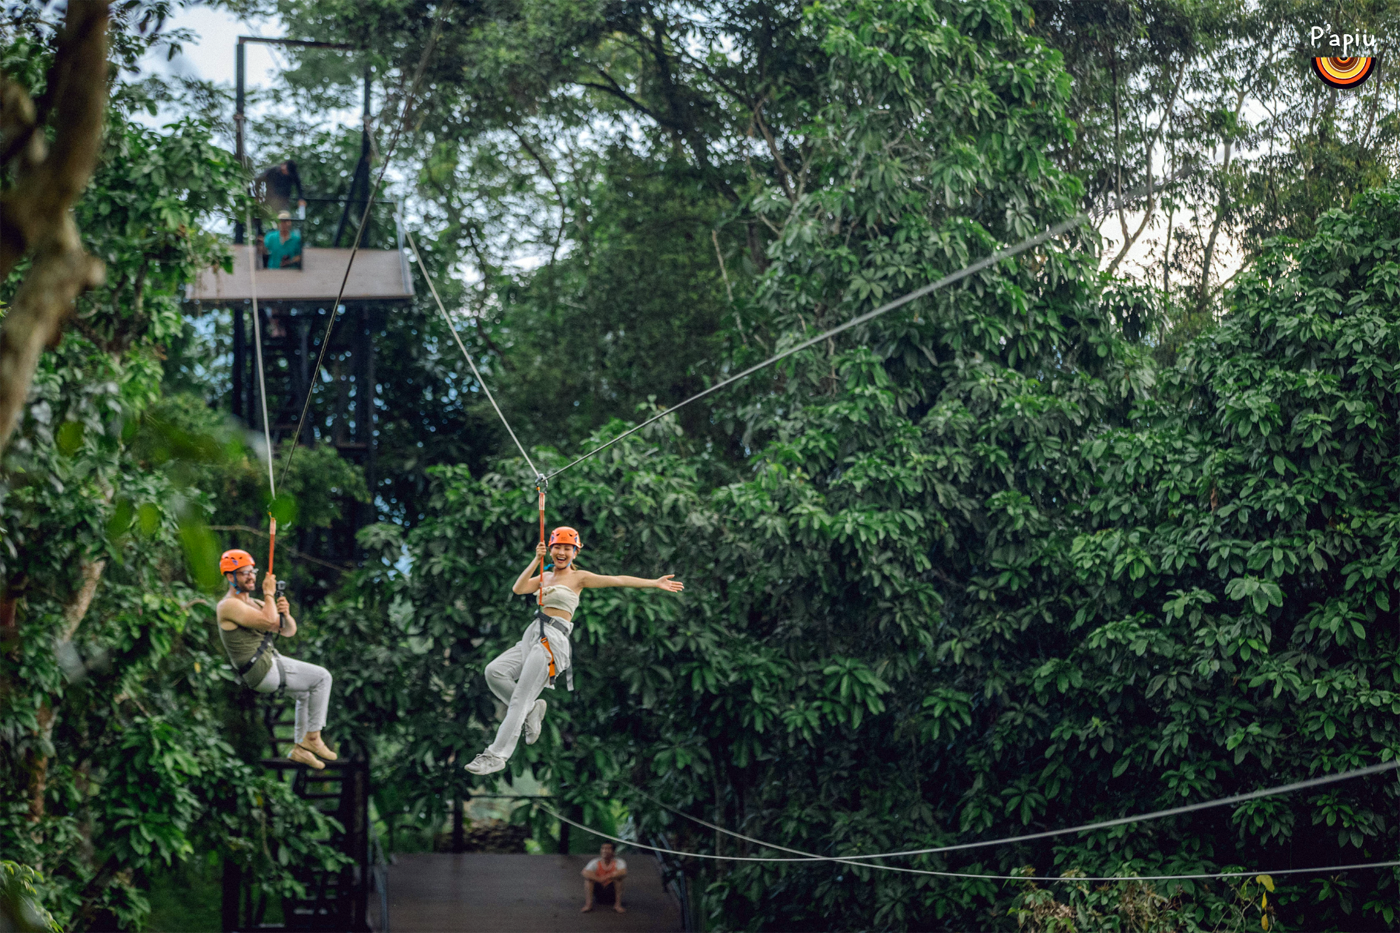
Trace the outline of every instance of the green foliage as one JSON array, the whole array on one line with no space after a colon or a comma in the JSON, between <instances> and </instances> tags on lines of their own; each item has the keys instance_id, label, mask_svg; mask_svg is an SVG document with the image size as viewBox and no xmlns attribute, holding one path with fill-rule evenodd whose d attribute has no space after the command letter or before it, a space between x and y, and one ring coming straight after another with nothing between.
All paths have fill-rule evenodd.
<instances>
[{"instance_id":1,"label":"green foliage","mask_svg":"<svg viewBox=\"0 0 1400 933\"><path fill-rule=\"evenodd\" d=\"M247 197L238 195L242 171L230 154L212 144L208 122L186 119L157 131L115 116L109 123L103 160L91 194L79 202L74 214L91 253L106 264L106 284L83 297L74 325L95 344L116 355L137 342L165 343L181 330L180 288L192 282L199 269L218 262L231 269L231 260L222 239L200 227L200 221L212 214L236 216Z\"/></svg>"},{"instance_id":2,"label":"green foliage","mask_svg":"<svg viewBox=\"0 0 1400 933\"><path fill-rule=\"evenodd\" d=\"M1180 892L1174 897L1163 896L1154 882L1126 880L1110 884L1081 882L1055 885L1053 891L1028 880L1009 912L1017 920L1017 928L1032 933L1076 933L1093 930L1130 931L1137 933L1171 933L1178 931L1232 931L1276 929L1276 903L1268 896L1276 890L1270 875L1258 875L1231 883L1233 901L1224 901L1208 916L1203 916L1190 897Z\"/></svg>"},{"instance_id":3,"label":"green foliage","mask_svg":"<svg viewBox=\"0 0 1400 933\"><path fill-rule=\"evenodd\" d=\"M759 854L660 810L647 797L784 846L829 854L941 845L1121 816L1389 759L1400 753L1394 483L1398 191L1371 189L1345 211L1321 210L1386 177L1392 135L1379 83L1300 132L1275 162L1241 159L1188 193L1261 257L1228 295L1223 320L1180 287L1146 288L1099 275L1093 235L1057 241L793 358L570 469L550 488L550 520L583 530L587 570L684 579L686 593L590 590L575 622L578 694L551 693L544 739L514 757L588 824L663 833L680 850ZM1243 70L1284 40L1268 19L1311 5L829 2L738 6L521 3L452 7L403 154L421 245L467 346L546 470L711 381L1066 217L1110 183L1139 184L1149 144L1178 166L1205 143L1257 144L1233 109ZM333 864L325 819L249 764L259 736L209 627L214 555L231 545L261 554L267 509L279 513L282 574L325 600L302 608L304 653L337 675L329 734L370 736L378 810L392 824L427 827L478 784L460 769L496 729L482 667L530 622L530 601L508 591L536 541L533 487L426 296L379 328L379 487L325 446L299 450L279 503L268 502L263 451L220 415L219 339L179 318L178 289L225 249L200 224L247 209L236 168L202 121L144 130L121 117L157 90L118 82L108 156L78 220L112 274L43 363L0 488L0 597L17 622L0 630L0 846L45 874L33 889L66 928L143 924L151 878L231 858L270 895L296 892L286 864ZM1395 871L1273 879L1060 885L1036 876L1165 874L1383 860L1396 852L1395 783L1374 779L1106 833L901 861L903 867L1023 877L1015 882L886 873L871 866L687 864L711 926L722 929L933 928L1187 930L1393 927ZM296 156L314 194L343 193L358 137L314 124L316 109L354 99L364 62L411 72L433 20L419 3L276 2L293 33L366 45L364 59L302 52L286 88L304 107L251 126L267 157ZM360 529L361 565L344 572L302 558L339 526L342 504L372 499L392 521ZM42 23L26 17L0 60L18 74L49 53ZM1209 282L1200 230L1177 244L1167 269ZM164 4L123 6L122 62L154 40L126 34ZM1191 107L1159 136L1152 125L1183 73ZM1273 65L1258 72L1295 100L1326 101ZM1339 141L1371 106L1378 117L1365 139ZM1209 68L1242 47L1250 53L1211 85Z\"/></svg>"},{"instance_id":4,"label":"green foliage","mask_svg":"<svg viewBox=\"0 0 1400 933\"><path fill-rule=\"evenodd\" d=\"M9 858L43 871L42 899L62 928L139 928L148 909L144 888L150 874L197 855L232 858L274 891L293 891L287 864L336 862L340 857L319 842L331 828L328 819L234 751L241 689L212 633L208 588L218 585L217 544L210 531L212 475L233 481L249 456L238 438L198 405L162 397L162 346L181 329L180 288L225 251L199 224L239 203L240 177L230 158L212 145L206 125L187 120L154 132L112 113L103 163L75 212L90 249L107 260L108 285L88 296L61 342L42 357L19 431L6 455L0 488L0 596L6 615L0 637L0 846ZM312 480L300 476L311 521L326 521L324 499L311 494ZM355 472L337 461L332 481L354 488ZM6 54L31 57L39 46L16 43Z\"/></svg>"},{"instance_id":5,"label":"green foliage","mask_svg":"<svg viewBox=\"0 0 1400 933\"><path fill-rule=\"evenodd\" d=\"M609 795L629 799L640 830L663 829L678 848L733 852L729 844L653 808L628 789L637 785L686 811L794 848L830 854L940 845L1150 810L1386 759L1396 753L1387 488L1393 419L1383 388L1389 386L1394 191L1386 190L1323 222L1324 235L1297 249L1283 242L1232 295L1233 314L1164 369L1122 337L1122 292L1105 300L1090 256L1054 248L986 272L743 386L732 404L756 450L746 476L734 481L665 421L554 480L549 518L585 531L584 567L647 576L676 571L688 586L682 598L615 590L585 593L574 638L580 693L551 707L543 742L516 755L587 816ZM1068 92L1056 56L1022 33L1018 10L995 3L890 7L858 3L812 7L807 25L834 62L807 119L809 189L792 199L768 185L751 202L777 228L755 296L734 328L779 346L920 284L1072 211L1082 192L1044 154L1071 137L1062 110ZM355 691L355 719L374 721L400 754L381 778L417 792L416 813L466 790L457 764L485 744L495 720L480 668L529 622L528 602L508 596L534 538L529 471L509 460L492 473L440 468L427 519L403 537L378 527L361 538L384 555L355 577L339 612L368 621L340 650L370 650L378 681ZM1001 927L1059 916L1081 928L1204 929L1259 923L1257 892L1210 880L1043 892L975 880L744 863L697 868L712 922L725 928L826 928L835 915L880 928ZM980 873L1172 874L1287 865L1293 850L1327 864L1384 859L1394 849L1393 782L1365 782L1112 833L904 862L910 867ZM1292 877L1267 899L1281 928L1380 923L1396 882L1389 869L1319 885ZM765 353L736 341L740 363ZM539 449L545 469L567 460Z\"/></svg>"},{"instance_id":6,"label":"green foliage","mask_svg":"<svg viewBox=\"0 0 1400 933\"><path fill-rule=\"evenodd\" d=\"M43 875L30 867L9 861L0 861L0 917L5 921L5 930L16 930L22 933L60 933L61 928L41 903L39 886L43 884Z\"/></svg>"}]
</instances>

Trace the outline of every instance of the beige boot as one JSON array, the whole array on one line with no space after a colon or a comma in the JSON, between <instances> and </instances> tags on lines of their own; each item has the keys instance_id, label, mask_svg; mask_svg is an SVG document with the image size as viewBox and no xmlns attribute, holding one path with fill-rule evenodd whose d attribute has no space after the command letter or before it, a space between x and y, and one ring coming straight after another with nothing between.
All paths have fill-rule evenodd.
<instances>
[{"instance_id":1,"label":"beige boot","mask_svg":"<svg viewBox=\"0 0 1400 933\"><path fill-rule=\"evenodd\" d=\"M307 733L299 747L311 752L320 758L329 761L336 761L339 756L323 742L319 733Z\"/></svg>"},{"instance_id":2,"label":"beige boot","mask_svg":"<svg viewBox=\"0 0 1400 933\"><path fill-rule=\"evenodd\" d=\"M314 754L301 746L297 745L292 748L288 755L288 759L310 767L315 770L323 770L325 766Z\"/></svg>"}]
</instances>

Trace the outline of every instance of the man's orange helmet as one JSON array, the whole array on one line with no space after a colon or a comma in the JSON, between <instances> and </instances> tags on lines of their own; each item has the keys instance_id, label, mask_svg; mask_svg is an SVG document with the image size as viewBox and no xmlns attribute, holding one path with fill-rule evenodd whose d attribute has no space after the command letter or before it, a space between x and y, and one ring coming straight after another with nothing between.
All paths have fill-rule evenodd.
<instances>
[{"instance_id":1,"label":"man's orange helmet","mask_svg":"<svg viewBox=\"0 0 1400 933\"><path fill-rule=\"evenodd\" d=\"M220 569L221 573L233 572L246 567L251 567L255 565L254 558L246 551L239 549L232 549L223 553L220 560Z\"/></svg>"},{"instance_id":2,"label":"man's orange helmet","mask_svg":"<svg viewBox=\"0 0 1400 933\"><path fill-rule=\"evenodd\" d=\"M577 548L582 548L579 533L574 529L567 526L562 526L552 531L547 544L551 547L557 544L571 545Z\"/></svg>"}]
</instances>

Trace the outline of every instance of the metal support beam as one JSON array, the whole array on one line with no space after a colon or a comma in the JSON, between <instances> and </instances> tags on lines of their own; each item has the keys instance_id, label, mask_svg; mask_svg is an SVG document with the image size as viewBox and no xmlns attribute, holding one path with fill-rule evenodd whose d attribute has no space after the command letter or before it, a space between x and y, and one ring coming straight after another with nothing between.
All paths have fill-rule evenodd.
<instances>
[{"instance_id":1,"label":"metal support beam","mask_svg":"<svg viewBox=\"0 0 1400 933\"><path fill-rule=\"evenodd\" d=\"M367 65L364 76L363 118L361 155L353 174L342 215L338 223L332 245L339 248L354 210L357 215L363 215L364 209L362 205L368 202L370 190L371 141L370 136L371 114L371 72ZM368 230L360 235L361 246L366 245ZM364 224L368 226L370 218L364 214Z\"/></svg>"},{"instance_id":2,"label":"metal support beam","mask_svg":"<svg viewBox=\"0 0 1400 933\"><path fill-rule=\"evenodd\" d=\"M246 357L246 343L244 323L244 313L241 304L234 304L231 309L233 334L232 387L232 414L239 419L244 417L243 397L244 393L244 369Z\"/></svg>"},{"instance_id":3,"label":"metal support beam","mask_svg":"<svg viewBox=\"0 0 1400 933\"><path fill-rule=\"evenodd\" d=\"M241 38L236 47L236 97L234 118L235 130L235 155L240 165L248 170L245 141L246 63L244 43ZM239 218L234 225L234 244L241 244L245 242L244 222Z\"/></svg>"},{"instance_id":4,"label":"metal support beam","mask_svg":"<svg viewBox=\"0 0 1400 933\"><path fill-rule=\"evenodd\" d=\"M358 423L366 445L365 477L370 496L368 521L361 524L369 524L377 521L377 512L375 503L377 448L375 433L376 410L375 405L376 389L375 350L373 319L367 307L362 304L361 311L364 331L363 364L362 416Z\"/></svg>"}]
</instances>

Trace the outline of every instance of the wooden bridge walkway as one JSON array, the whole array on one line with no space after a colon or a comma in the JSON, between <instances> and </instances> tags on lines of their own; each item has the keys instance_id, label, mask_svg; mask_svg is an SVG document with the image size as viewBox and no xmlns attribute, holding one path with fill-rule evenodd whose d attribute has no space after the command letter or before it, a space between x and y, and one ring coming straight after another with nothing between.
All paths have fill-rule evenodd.
<instances>
[{"instance_id":1,"label":"wooden bridge walkway","mask_svg":"<svg viewBox=\"0 0 1400 933\"><path fill-rule=\"evenodd\" d=\"M583 885L580 873L590 856L463 853L459 854L415 853L397 855L389 869L388 885L390 933L573 933L649 931L653 933L679 933L682 929L680 907L673 895L663 887L659 867L654 859L642 853L624 853L629 873L624 892L625 915L604 906L582 915Z\"/></svg>"}]
</instances>

